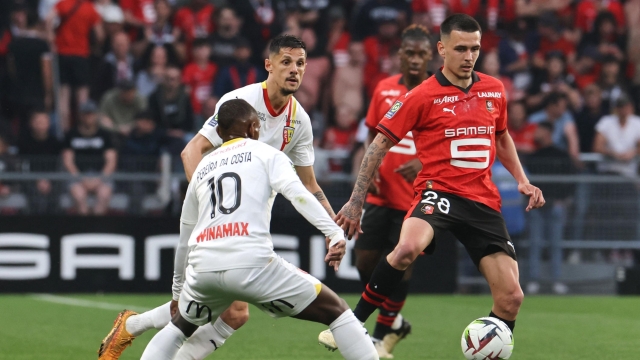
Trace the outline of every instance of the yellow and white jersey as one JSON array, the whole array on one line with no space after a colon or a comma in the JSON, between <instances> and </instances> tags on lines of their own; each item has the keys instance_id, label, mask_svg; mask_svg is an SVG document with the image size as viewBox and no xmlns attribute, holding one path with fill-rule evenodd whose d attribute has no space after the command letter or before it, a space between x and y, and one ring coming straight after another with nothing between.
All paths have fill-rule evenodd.
<instances>
[{"instance_id":1,"label":"yellow and white jersey","mask_svg":"<svg viewBox=\"0 0 640 360\"><path fill-rule=\"evenodd\" d=\"M220 106L226 101L232 99L243 99L253 106L256 110L261 123L261 128L259 140L286 154L296 166L313 166L314 160L313 137L311 123L309 116L292 95L288 103L279 113L275 112L268 98L266 80L265 82L248 85L225 94L216 105L215 114L206 121L199 133L210 141L214 147L219 147L223 142L216 133L217 121L217 116Z\"/></svg>"},{"instance_id":2,"label":"yellow and white jersey","mask_svg":"<svg viewBox=\"0 0 640 360\"><path fill-rule=\"evenodd\" d=\"M189 185L182 209L181 223L195 225L188 240L189 253L188 262L196 272L212 271L265 266L275 255L269 231L272 205L276 193L280 193L291 202L302 215L328 237L343 236L341 229L333 221L319 203L304 187L296 174L291 161L280 151L262 142L249 139L235 139L225 143L204 157L199 164Z\"/></svg>"}]
</instances>

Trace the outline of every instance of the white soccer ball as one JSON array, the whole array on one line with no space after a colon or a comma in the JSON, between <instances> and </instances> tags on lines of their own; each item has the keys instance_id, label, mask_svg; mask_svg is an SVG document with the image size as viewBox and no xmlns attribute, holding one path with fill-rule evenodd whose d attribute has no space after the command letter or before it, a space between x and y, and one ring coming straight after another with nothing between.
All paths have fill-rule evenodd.
<instances>
[{"instance_id":1,"label":"white soccer ball","mask_svg":"<svg viewBox=\"0 0 640 360\"><path fill-rule=\"evenodd\" d=\"M484 317L473 321L467 326L462 335L461 342L462 351L466 359L473 360L490 360L509 359L512 353L514 345L514 339L512 333L506 324L497 318L489 317Z\"/></svg>"}]
</instances>

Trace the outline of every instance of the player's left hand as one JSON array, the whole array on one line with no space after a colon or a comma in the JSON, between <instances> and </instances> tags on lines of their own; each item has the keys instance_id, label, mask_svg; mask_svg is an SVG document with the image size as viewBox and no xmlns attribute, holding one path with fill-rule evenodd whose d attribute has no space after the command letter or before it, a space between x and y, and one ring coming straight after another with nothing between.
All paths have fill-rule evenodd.
<instances>
[{"instance_id":1,"label":"player's left hand","mask_svg":"<svg viewBox=\"0 0 640 360\"><path fill-rule=\"evenodd\" d=\"M415 179L422 168L422 164L419 159L412 159L395 169L394 172L399 173L407 182L412 183Z\"/></svg>"},{"instance_id":2,"label":"player's left hand","mask_svg":"<svg viewBox=\"0 0 640 360\"><path fill-rule=\"evenodd\" d=\"M360 226L360 222L362 215L362 204L355 204L350 200L347 204L346 203L336 216L334 220L344 231L347 238L348 238L350 241L355 233L363 233Z\"/></svg>"},{"instance_id":3,"label":"player's left hand","mask_svg":"<svg viewBox=\"0 0 640 360\"><path fill-rule=\"evenodd\" d=\"M172 300L170 304L170 313L172 318L178 311L178 301Z\"/></svg>"},{"instance_id":4,"label":"player's left hand","mask_svg":"<svg viewBox=\"0 0 640 360\"><path fill-rule=\"evenodd\" d=\"M539 208L543 206L546 202L544 198L541 190L537 187L533 185L526 183L528 184L518 184L518 191L522 194L529 196L529 202L526 208L527 212L533 209Z\"/></svg>"},{"instance_id":5,"label":"player's left hand","mask_svg":"<svg viewBox=\"0 0 640 360\"><path fill-rule=\"evenodd\" d=\"M334 271L338 271L340 263L346 252L346 240L341 240L333 246L329 248L325 260L328 264L334 268Z\"/></svg>"}]
</instances>

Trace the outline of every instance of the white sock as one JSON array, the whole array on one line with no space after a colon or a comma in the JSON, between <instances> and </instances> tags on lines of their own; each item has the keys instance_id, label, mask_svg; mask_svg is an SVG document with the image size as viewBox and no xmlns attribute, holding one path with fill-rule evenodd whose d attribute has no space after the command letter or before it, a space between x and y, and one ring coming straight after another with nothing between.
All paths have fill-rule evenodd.
<instances>
[{"instance_id":1,"label":"white sock","mask_svg":"<svg viewBox=\"0 0 640 360\"><path fill-rule=\"evenodd\" d=\"M379 360L378 354L366 330L361 324L350 309L341 314L335 321L329 325L339 350L343 357L348 360Z\"/></svg>"},{"instance_id":2,"label":"white sock","mask_svg":"<svg viewBox=\"0 0 640 360\"><path fill-rule=\"evenodd\" d=\"M218 317L215 322L199 327L195 332L184 344L176 356L174 360L200 360L204 359L224 344L226 340L236 331Z\"/></svg>"},{"instance_id":3,"label":"white sock","mask_svg":"<svg viewBox=\"0 0 640 360\"><path fill-rule=\"evenodd\" d=\"M167 303L146 312L137 315L131 316L127 319L125 325L127 332L135 336L139 336L148 330L154 328L159 330L165 327L171 321L170 306L170 302Z\"/></svg>"},{"instance_id":4,"label":"white sock","mask_svg":"<svg viewBox=\"0 0 640 360\"><path fill-rule=\"evenodd\" d=\"M167 325L159 332L158 332L148 344L144 352L141 357L141 360L172 360L182 345L188 338L183 334L181 330L171 323Z\"/></svg>"},{"instance_id":5,"label":"white sock","mask_svg":"<svg viewBox=\"0 0 640 360\"><path fill-rule=\"evenodd\" d=\"M393 330L397 330L401 328L403 322L403 318L401 314L397 314L397 316L391 326L392 331Z\"/></svg>"}]
</instances>

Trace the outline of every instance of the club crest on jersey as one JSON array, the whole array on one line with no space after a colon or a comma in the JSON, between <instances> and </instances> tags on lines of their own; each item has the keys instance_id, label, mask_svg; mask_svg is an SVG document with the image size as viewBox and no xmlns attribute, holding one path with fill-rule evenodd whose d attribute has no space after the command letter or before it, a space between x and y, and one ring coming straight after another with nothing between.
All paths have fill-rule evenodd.
<instances>
[{"instance_id":1,"label":"club crest on jersey","mask_svg":"<svg viewBox=\"0 0 640 360\"><path fill-rule=\"evenodd\" d=\"M422 212L427 215L433 214L434 208L432 205L424 205L421 209Z\"/></svg>"},{"instance_id":2,"label":"club crest on jersey","mask_svg":"<svg viewBox=\"0 0 640 360\"><path fill-rule=\"evenodd\" d=\"M400 101L396 101L393 105L385 115L386 118L391 119L397 112L401 107L404 104Z\"/></svg>"},{"instance_id":3,"label":"club crest on jersey","mask_svg":"<svg viewBox=\"0 0 640 360\"><path fill-rule=\"evenodd\" d=\"M488 112L493 113L495 109L494 104L495 103L491 100L486 100L486 108Z\"/></svg>"},{"instance_id":4,"label":"club crest on jersey","mask_svg":"<svg viewBox=\"0 0 640 360\"><path fill-rule=\"evenodd\" d=\"M285 146L290 143L293 137L295 128L294 127L286 126L283 129L283 141L284 145L282 146Z\"/></svg>"}]
</instances>

